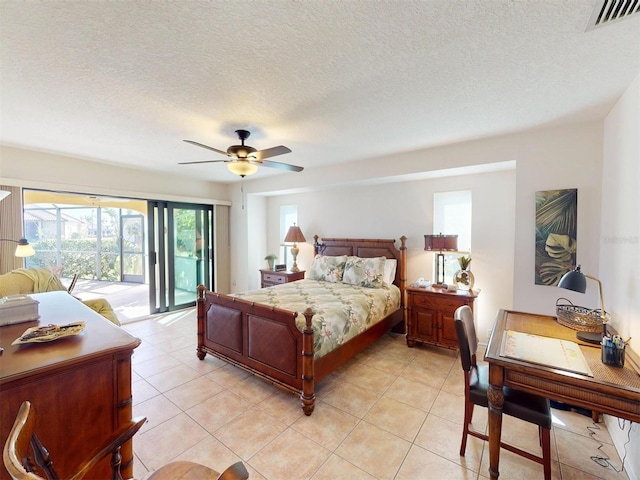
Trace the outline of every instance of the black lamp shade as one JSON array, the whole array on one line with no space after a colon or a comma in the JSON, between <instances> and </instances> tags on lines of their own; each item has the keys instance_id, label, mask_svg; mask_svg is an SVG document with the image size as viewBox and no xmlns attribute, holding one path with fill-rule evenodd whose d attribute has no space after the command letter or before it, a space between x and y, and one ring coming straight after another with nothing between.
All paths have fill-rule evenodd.
<instances>
[{"instance_id":1,"label":"black lamp shade","mask_svg":"<svg viewBox=\"0 0 640 480\"><path fill-rule=\"evenodd\" d=\"M563 276L558 284L558 287L582 293L586 293L586 284L587 284L585 275L580 271L580 264L575 269L568 272Z\"/></svg>"}]
</instances>

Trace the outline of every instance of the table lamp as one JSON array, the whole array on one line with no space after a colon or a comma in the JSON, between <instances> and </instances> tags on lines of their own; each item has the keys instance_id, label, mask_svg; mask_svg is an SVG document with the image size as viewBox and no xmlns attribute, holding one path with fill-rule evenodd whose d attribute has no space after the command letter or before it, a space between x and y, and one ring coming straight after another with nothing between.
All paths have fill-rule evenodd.
<instances>
[{"instance_id":1,"label":"table lamp","mask_svg":"<svg viewBox=\"0 0 640 480\"><path fill-rule=\"evenodd\" d=\"M576 334L577 339L586 342L596 344L600 344L603 336L606 336L607 332L606 329L607 317L604 304L602 285L600 280L594 277L581 272L581 267L579 264L575 269L564 274L559 283L558 287L582 293L586 293L586 279L588 278L598 282L601 308L600 311L600 317L602 321L603 328L602 332L590 332L578 331Z\"/></svg>"},{"instance_id":2,"label":"table lamp","mask_svg":"<svg viewBox=\"0 0 640 480\"><path fill-rule=\"evenodd\" d=\"M443 251L457 251L457 243L458 235L447 235L439 234L437 235L424 235L425 241L425 251L433 251L438 250L439 252L436 258L436 282L432 285L435 287L441 287L445 286L445 261Z\"/></svg>"},{"instance_id":3,"label":"table lamp","mask_svg":"<svg viewBox=\"0 0 640 480\"><path fill-rule=\"evenodd\" d=\"M293 242L293 247L292 245L291 251L293 258L293 265L291 270L294 272L299 272L300 270L296 262L297 256L299 252L299 248L297 246L297 242L305 242L306 240L303 234L298 226L294 225L290 227L283 241L289 243Z\"/></svg>"},{"instance_id":4,"label":"table lamp","mask_svg":"<svg viewBox=\"0 0 640 480\"><path fill-rule=\"evenodd\" d=\"M0 239L0 241L5 241L10 242L17 243L15 254L16 257L27 257L35 255L35 252L32 246L28 242L25 237L19 240L7 239Z\"/></svg>"}]
</instances>

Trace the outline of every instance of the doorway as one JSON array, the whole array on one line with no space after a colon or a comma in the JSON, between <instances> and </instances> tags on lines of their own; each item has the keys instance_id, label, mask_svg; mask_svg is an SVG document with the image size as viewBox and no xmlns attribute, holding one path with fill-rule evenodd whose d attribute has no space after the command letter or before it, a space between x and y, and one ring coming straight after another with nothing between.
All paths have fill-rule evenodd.
<instances>
[{"instance_id":1,"label":"doorway","mask_svg":"<svg viewBox=\"0 0 640 480\"><path fill-rule=\"evenodd\" d=\"M149 300L152 313L159 313L194 306L197 298L197 286L202 284L209 289L214 283L211 227L213 223L213 208L209 205L200 205L172 202L148 202L148 242L150 279Z\"/></svg>"}]
</instances>

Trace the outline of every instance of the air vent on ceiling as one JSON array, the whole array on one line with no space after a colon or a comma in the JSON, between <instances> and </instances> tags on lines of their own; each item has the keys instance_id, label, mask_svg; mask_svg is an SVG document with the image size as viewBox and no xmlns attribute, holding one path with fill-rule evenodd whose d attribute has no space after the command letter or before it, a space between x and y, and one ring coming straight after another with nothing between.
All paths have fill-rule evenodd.
<instances>
[{"instance_id":1,"label":"air vent on ceiling","mask_svg":"<svg viewBox=\"0 0 640 480\"><path fill-rule=\"evenodd\" d=\"M640 0L597 0L585 31L587 31L610 24L617 21L627 18L634 14L640 13Z\"/></svg>"}]
</instances>

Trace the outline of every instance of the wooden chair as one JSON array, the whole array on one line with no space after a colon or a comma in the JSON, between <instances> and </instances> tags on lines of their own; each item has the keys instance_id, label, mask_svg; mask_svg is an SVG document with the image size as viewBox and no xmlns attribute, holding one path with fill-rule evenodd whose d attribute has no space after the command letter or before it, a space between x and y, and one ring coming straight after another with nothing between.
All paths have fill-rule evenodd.
<instances>
[{"instance_id":1,"label":"wooden chair","mask_svg":"<svg viewBox=\"0 0 640 480\"><path fill-rule=\"evenodd\" d=\"M75 273L77 274L74 274L70 283L68 287L67 288L68 293L72 293L73 289L74 289L76 284L79 277L79 274Z\"/></svg>"},{"instance_id":2,"label":"wooden chair","mask_svg":"<svg viewBox=\"0 0 640 480\"><path fill-rule=\"evenodd\" d=\"M30 403L26 400L21 406L11 431L4 446L3 457L5 467L14 480L45 480L35 472L36 465L45 476L47 480L59 480L48 451L41 443L34 431L35 415ZM120 447L134 435L147 420L143 417L137 417L114 433L90 458L79 466L76 472L69 480L76 480L84 478L90 470L107 456L111 454L112 480L122 480L120 469L121 460ZM230 467L221 474L205 466L190 462L180 461L168 464L155 471L149 478L156 480L178 480L192 478L207 480L245 480L250 477L242 462L238 462Z\"/></svg>"},{"instance_id":3,"label":"wooden chair","mask_svg":"<svg viewBox=\"0 0 640 480\"><path fill-rule=\"evenodd\" d=\"M468 434L486 441L488 436L469 428L472 420L474 405L488 408L487 390L489 386L488 377L488 367L484 365L478 365L476 356L478 344L473 318L473 313L470 307L465 305L457 309L454 314L456 331L460 350L460 355L465 381L465 409L463 433L460 451L461 456L465 455ZM500 447L543 465L544 475L545 480L551 480L550 435L552 420L549 399L504 387L504 396L503 413L537 425L539 429L539 440L542 447L542 458L516 447L502 442Z\"/></svg>"}]
</instances>

